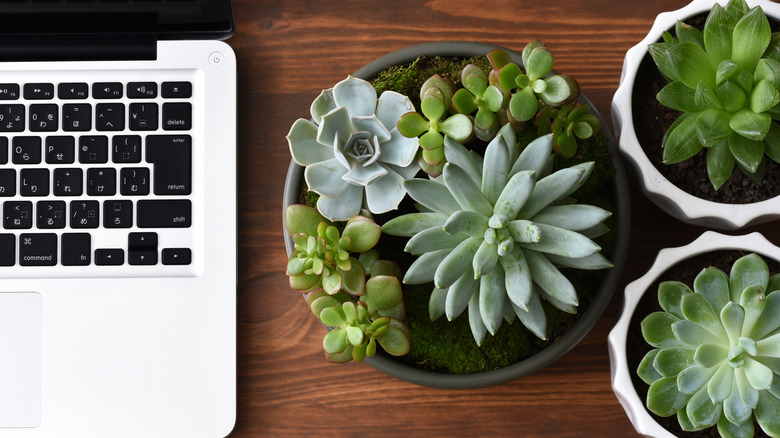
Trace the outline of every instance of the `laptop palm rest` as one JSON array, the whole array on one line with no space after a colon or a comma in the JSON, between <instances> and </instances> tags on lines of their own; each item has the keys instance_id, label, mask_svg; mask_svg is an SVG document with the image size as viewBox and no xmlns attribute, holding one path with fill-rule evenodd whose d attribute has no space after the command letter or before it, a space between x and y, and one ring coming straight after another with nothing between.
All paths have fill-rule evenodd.
<instances>
[{"instance_id":1,"label":"laptop palm rest","mask_svg":"<svg viewBox=\"0 0 780 438\"><path fill-rule=\"evenodd\" d=\"M42 334L41 313L41 295L33 292L0 293L0 427L36 427L40 424L41 414L41 339Z\"/></svg>"}]
</instances>

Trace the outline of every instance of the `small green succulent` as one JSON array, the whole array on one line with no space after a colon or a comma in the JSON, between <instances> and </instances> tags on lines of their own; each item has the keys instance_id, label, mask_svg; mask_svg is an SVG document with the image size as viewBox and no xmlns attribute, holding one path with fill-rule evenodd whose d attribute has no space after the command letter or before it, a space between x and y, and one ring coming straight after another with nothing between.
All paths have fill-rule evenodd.
<instances>
[{"instance_id":1,"label":"small green succulent","mask_svg":"<svg viewBox=\"0 0 780 438\"><path fill-rule=\"evenodd\" d=\"M560 108L546 107L539 111L536 117L536 122L539 136L552 132L554 149L557 154L566 158L570 158L574 156L577 150L576 138L587 139L600 131L601 125L599 118L589 112L591 107L586 104L574 103L567 104Z\"/></svg>"},{"instance_id":2,"label":"small green succulent","mask_svg":"<svg viewBox=\"0 0 780 438\"><path fill-rule=\"evenodd\" d=\"M455 114L444 119L451 106L454 92L451 82L438 75L434 75L422 84L420 94L422 115L416 112L408 112L401 116L397 124L397 128L403 136L410 138L419 137L419 145L422 149L418 162L421 168L429 175L436 176L440 174L446 160L443 147L444 135L459 142L464 142L470 137L473 131L473 125L471 119L463 114Z\"/></svg>"},{"instance_id":3,"label":"small green succulent","mask_svg":"<svg viewBox=\"0 0 780 438\"><path fill-rule=\"evenodd\" d=\"M663 141L663 161L669 165L689 159L705 148L709 180L717 191L733 172L736 163L746 176L759 182L763 177L763 155L780 163L780 126L772 120L780 120L780 35L772 34L768 20L760 6L749 9L744 0L731 0L725 8L716 3L708 15L703 32L679 21L675 27L676 38L665 32L663 42L649 45L649 52L661 73L670 82L657 95L658 101L665 106L683 113L666 132Z\"/></svg>"},{"instance_id":4,"label":"small green succulent","mask_svg":"<svg viewBox=\"0 0 780 438\"><path fill-rule=\"evenodd\" d=\"M578 304L577 291L557 266L585 269L601 269L613 266L599 253L600 247L590 239L607 231L602 222L611 213L598 207L573 203L570 195L583 184L592 170L593 163L585 163L550 174L553 158L552 135L546 135L521 148L510 125L505 125L487 147L483 159L447 137L443 142L448 159L442 178L435 180L413 179L405 182L408 193L420 206L421 212L399 216L384 224L383 231L388 234L411 237L404 250L420 256L405 273L404 282L411 284L435 283L428 306L431 320L446 314L451 321L467 309L473 338L481 345L487 331L494 335L504 319L511 323L516 315L527 328L540 338L546 339L546 319L541 299L566 312L575 313Z\"/></svg>"},{"instance_id":5,"label":"small green succulent","mask_svg":"<svg viewBox=\"0 0 780 438\"><path fill-rule=\"evenodd\" d=\"M452 99L452 104L459 113L468 114L476 113L474 117L474 133L480 140L488 142L493 139L502 123L496 114L503 109L506 110L505 103L505 96L508 92L495 85L489 85L488 77L481 68L473 64L469 64L462 70L461 81L464 87L457 90Z\"/></svg>"},{"instance_id":6,"label":"small green succulent","mask_svg":"<svg viewBox=\"0 0 780 438\"><path fill-rule=\"evenodd\" d=\"M662 282L658 290L658 300L664 311L650 314L641 322L641 330L646 341L655 348L644 357L637 370L639 376L650 385L647 397L647 408L661 417L676 414L683 431L695 431L716 425L721 437L752 437L754 433L754 419L769 436L780 436L780 298L780 274L771 276L764 260L755 253L739 258L733 265L729 275L716 268L706 268L695 278L692 291L686 284L674 281Z\"/></svg>"},{"instance_id":7,"label":"small green succulent","mask_svg":"<svg viewBox=\"0 0 780 438\"><path fill-rule=\"evenodd\" d=\"M356 216L348 220L342 234L315 209L302 205L290 205L285 212L285 222L288 232L292 235L295 248L289 259L287 269L291 287L301 291L307 291L321 287L329 294L333 295L342 290L352 295L363 295L365 287L365 271L360 261L351 256L351 253L363 253L374 247L378 241L381 234L381 228L372 220L363 216Z\"/></svg>"}]
</instances>

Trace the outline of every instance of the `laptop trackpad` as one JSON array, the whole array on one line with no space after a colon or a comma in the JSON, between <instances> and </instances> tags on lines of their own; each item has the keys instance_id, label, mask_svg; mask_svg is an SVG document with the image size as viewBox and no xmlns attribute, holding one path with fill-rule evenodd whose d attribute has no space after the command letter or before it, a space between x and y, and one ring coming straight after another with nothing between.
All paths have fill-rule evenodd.
<instances>
[{"instance_id":1,"label":"laptop trackpad","mask_svg":"<svg viewBox=\"0 0 780 438\"><path fill-rule=\"evenodd\" d=\"M0 293L0 427L35 427L40 424L41 412L41 296L37 293Z\"/></svg>"}]
</instances>

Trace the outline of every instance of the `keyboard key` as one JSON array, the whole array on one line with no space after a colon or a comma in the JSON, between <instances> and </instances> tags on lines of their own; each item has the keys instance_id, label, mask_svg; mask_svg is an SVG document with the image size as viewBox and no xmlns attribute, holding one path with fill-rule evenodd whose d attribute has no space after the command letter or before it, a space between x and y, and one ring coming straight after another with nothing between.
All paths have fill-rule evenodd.
<instances>
[{"instance_id":1,"label":"keyboard key","mask_svg":"<svg viewBox=\"0 0 780 438\"><path fill-rule=\"evenodd\" d=\"M41 138L39 137L18 136L13 138L12 147L12 162L15 164L22 164L26 165L33 164L39 164L41 161Z\"/></svg>"},{"instance_id":2,"label":"keyboard key","mask_svg":"<svg viewBox=\"0 0 780 438\"><path fill-rule=\"evenodd\" d=\"M124 249L95 249L95 264L103 266L116 266L124 264Z\"/></svg>"},{"instance_id":3,"label":"keyboard key","mask_svg":"<svg viewBox=\"0 0 780 438\"><path fill-rule=\"evenodd\" d=\"M148 233L140 232L142 233L135 232L128 235L128 263L131 265L153 265L157 264L158 258L157 248L158 240L157 234L152 232Z\"/></svg>"},{"instance_id":4,"label":"keyboard key","mask_svg":"<svg viewBox=\"0 0 780 438\"><path fill-rule=\"evenodd\" d=\"M16 240L14 234L0 234L0 266L12 266L15 264L16 246Z\"/></svg>"},{"instance_id":5,"label":"keyboard key","mask_svg":"<svg viewBox=\"0 0 780 438\"><path fill-rule=\"evenodd\" d=\"M102 82L98 83L94 83L92 86L92 94L95 99L118 99L123 97L123 87L121 83L117 82Z\"/></svg>"},{"instance_id":6,"label":"keyboard key","mask_svg":"<svg viewBox=\"0 0 780 438\"><path fill-rule=\"evenodd\" d=\"M99 131L120 131L124 130L125 124L125 106L121 103L102 103L96 105L96 129Z\"/></svg>"},{"instance_id":7,"label":"keyboard key","mask_svg":"<svg viewBox=\"0 0 780 438\"><path fill-rule=\"evenodd\" d=\"M55 196L81 196L83 192L83 171L79 168L55 168L53 176L53 192Z\"/></svg>"},{"instance_id":8,"label":"keyboard key","mask_svg":"<svg viewBox=\"0 0 780 438\"><path fill-rule=\"evenodd\" d=\"M36 223L36 227L40 229L61 229L65 228L66 206L64 201L38 201L36 204L36 210L37 216Z\"/></svg>"},{"instance_id":9,"label":"keyboard key","mask_svg":"<svg viewBox=\"0 0 780 438\"><path fill-rule=\"evenodd\" d=\"M103 224L104 228L130 228L133 223L133 205L132 201L126 200L107 200L103 202Z\"/></svg>"},{"instance_id":10,"label":"keyboard key","mask_svg":"<svg viewBox=\"0 0 780 438\"><path fill-rule=\"evenodd\" d=\"M148 168L123 168L120 172L120 193L126 196L149 195L149 177L150 173Z\"/></svg>"},{"instance_id":11,"label":"keyboard key","mask_svg":"<svg viewBox=\"0 0 780 438\"><path fill-rule=\"evenodd\" d=\"M112 168L92 168L87 170L87 194L90 196L112 196L116 194L116 169Z\"/></svg>"},{"instance_id":12,"label":"keyboard key","mask_svg":"<svg viewBox=\"0 0 780 438\"><path fill-rule=\"evenodd\" d=\"M161 94L163 98L187 98L191 97L192 93L192 84L189 82L163 82L161 88Z\"/></svg>"},{"instance_id":13,"label":"keyboard key","mask_svg":"<svg viewBox=\"0 0 780 438\"><path fill-rule=\"evenodd\" d=\"M45 160L47 164L72 164L75 160L75 141L74 137L68 136L47 136L45 142Z\"/></svg>"},{"instance_id":14,"label":"keyboard key","mask_svg":"<svg viewBox=\"0 0 780 438\"><path fill-rule=\"evenodd\" d=\"M104 136L83 136L79 138L79 162L85 164L100 164L108 162L108 137Z\"/></svg>"},{"instance_id":15,"label":"keyboard key","mask_svg":"<svg viewBox=\"0 0 780 438\"><path fill-rule=\"evenodd\" d=\"M18 84L0 84L0 100L16 100L19 98L20 88Z\"/></svg>"},{"instance_id":16,"label":"keyboard key","mask_svg":"<svg viewBox=\"0 0 780 438\"><path fill-rule=\"evenodd\" d=\"M153 131L158 129L158 105L155 103L130 103L130 116L129 120L130 130L135 131Z\"/></svg>"},{"instance_id":17,"label":"keyboard key","mask_svg":"<svg viewBox=\"0 0 780 438\"><path fill-rule=\"evenodd\" d=\"M63 233L61 239L61 263L65 266L85 266L91 264L91 236L87 233Z\"/></svg>"},{"instance_id":18,"label":"keyboard key","mask_svg":"<svg viewBox=\"0 0 780 438\"><path fill-rule=\"evenodd\" d=\"M157 83L153 82L131 82L127 84L127 96L130 98L153 98L157 97Z\"/></svg>"},{"instance_id":19,"label":"keyboard key","mask_svg":"<svg viewBox=\"0 0 780 438\"><path fill-rule=\"evenodd\" d=\"M28 201L5 201L3 205L3 214L4 216L3 225L5 229L28 229L32 228L32 202Z\"/></svg>"},{"instance_id":20,"label":"keyboard key","mask_svg":"<svg viewBox=\"0 0 780 438\"><path fill-rule=\"evenodd\" d=\"M0 171L0 197L8 197L16 195L16 169L1 168Z\"/></svg>"},{"instance_id":21,"label":"keyboard key","mask_svg":"<svg viewBox=\"0 0 780 438\"><path fill-rule=\"evenodd\" d=\"M191 130L191 117L192 109L190 103L164 103L162 110L162 126L164 130Z\"/></svg>"},{"instance_id":22,"label":"keyboard key","mask_svg":"<svg viewBox=\"0 0 780 438\"><path fill-rule=\"evenodd\" d=\"M92 107L88 104L63 104L63 131L87 131L91 130Z\"/></svg>"},{"instance_id":23,"label":"keyboard key","mask_svg":"<svg viewBox=\"0 0 780 438\"><path fill-rule=\"evenodd\" d=\"M140 228L185 228L191 226L192 212L191 200L184 200L139 200L136 205L137 209L137 226Z\"/></svg>"},{"instance_id":24,"label":"keyboard key","mask_svg":"<svg viewBox=\"0 0 780 438\"><path fill-rule=\"evenodd\" d=\"M99 205L98 201L86 200L88 201L70 201L70 228L97 228L99 225Z\"/></svg>"},{"instance_id":25,"label":"keyboard key","mask_svg":"<svg viewBox=\"0 0 780 438\"><path fill-rule=\"evenodd\" d=\"M162 250L162 265L189 265L191 262L191 250L188 248L166 248Z\"/></svg>"},{"instance_id":26,"label":"keyboard key","mask_svg":"<svg viewBox=\"0 0 780 438\"><path fill-rule=\"evenodd\" d=\"M20 195L25 196L49 196L49 170L44 168L27 168L20 171Z\"/></svg>"},{"instance_id":27,"label":"keyboard key","mask_svg":"<svg viewBox=\"0 0 780 438\"><path fill-rule=\"evenodd\" d=\"M48 100L53 99L54 95L54 88L53 84L49 83L30 83L24 85L23 90L24 98L28 100Z\"/></svg>"},{"instance_id":28,"label":"keyboard key","mask_svg":"<svg viewBox=\"0 0 780 438\"><path fill-rule=\"evenodd\" d=\"M25 233L20 234L19 245L19 263L23 266L54 266L57 262L57 235L53 233L37 234L32 234Z\"/></svg>"},{"instance_id":29,"label":"keyboard key","mask_svg":"<svg viewBox=\"0 0 780 438\"><path fill-rule=\"evenodd\" d=\"M0 107L0 132L22 132L25 128L25 106L22 104L2 104Z\"/></svg>"},{"instance_id":30,"label":"keyboard key","mask_svg":"<svg viewBox=\"0 0 780 438\"><path fill-rule=\"evenodd\" d=\"M88 96L88 84L84 83L60 83L57 88L58 94L59 99L86 99Z\"/></svg>"},{"instance_id":31,"label":"keyboard key","mask_svg":"<svg viewBox=\"0 0 780 438\"><path fill-rule=\"evenodd\" d=\"M57 131L59 120L59 107L55 104L33 104L29 106L29 130L35 132L52 132Z\"/></svg>"},{"instance_id":32,"label":"keyboard key","mask_svg":"<svg viewBox=\"0 0 780 438\"><path fill-rule=\"evenodd\" d=\"M158 261L158 256L157 251L143 250L128 250L128 263L131 265L156 265Z\"/></svg>"},{"instance_id":33,"label":"keyboard key","mask_svg":"<svg viewBox=\"0 0 780 438\"><path fill-rule=\"evenodd\" d=\"M7 137L0 137L0 164L7 164L8 162L8 148L9 142Z\"/></svg>"},{"instance_id":34,"label":"keyboard key","mask_svg":"<svg viewBox=\"0 0 780 438\"><path fill-rule=\"evenodd\" d=\"M151 135L146 138L146 161L154 164L154 193L158 195L187 195L191 193L191 137L187 135Z\"/></svg>"},{"instance_id":35,"label":"keyboard key","mask_svg":"<svg viewBox=\"0 0 780 438\"><path fill-rule=\"evenodd\" d=\"M141 137L137 135L123 136L116 135L112 139L112 161L115 163L139 163L141 160Z\"/></svg>"}]
</instances>

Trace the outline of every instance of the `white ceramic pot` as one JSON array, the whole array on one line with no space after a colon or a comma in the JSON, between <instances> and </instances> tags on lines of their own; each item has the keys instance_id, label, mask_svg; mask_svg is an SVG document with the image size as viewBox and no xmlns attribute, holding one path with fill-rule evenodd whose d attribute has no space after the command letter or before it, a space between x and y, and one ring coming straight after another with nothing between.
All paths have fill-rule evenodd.
<instances>
[{"instance_id":1,"label":"white ceramic pot","mask_svg":"<svg viewBox=\"0 0 780 438\"><path fill-rule=\"evenodd\" d=\"M637 370L629 368L626 348L629 325L634 315L635 309L645 293L657 294L657 290L648 290L664 272L679 262L704 253L721 250L742 250L756 253L766 258L780 260L780 249L757 232L741 236L732 236L720 234L712 231L707 231L691 243L681 247L663 249L658 254L650 270L641 277L626 286L624 296L624 303L620 318L608 337L612 382L613 390L635 428L641 435L649 437L674 437L674 435L665 429L654 420L645 406L645 400L640 398L632 382L632 376Z\"/></svg>"},{"instance_id":2,"label":"white ceramic pot","mask_svg":"<svg viewBox=\"0 0 780 438\"><path fill-rule=\"evenodd\" d=\"M679 10L659 14L647 36L638 44L628 51L625 58L619 87L613 97L612 106L613 123L620 150L635 170L644 194L667 213L682 221L711 228L724 229L735 229L780 218L780 196L759 202L744 204L727 204L714 202L695 197L669 182L654 166L645 154L639 142L634 128L632 106L632 95L639 66L648 51L648 45L656 42L662 38L663 32L673 28L678 20L684 21L693 16L708 12L716 2L712 0L695 0ZM760 5L768 17L780 20L780 4L767 0L746 0L750 7ZM718 2L725 6L726 0L722 0Z\"/></svg>"}]
</instances>

